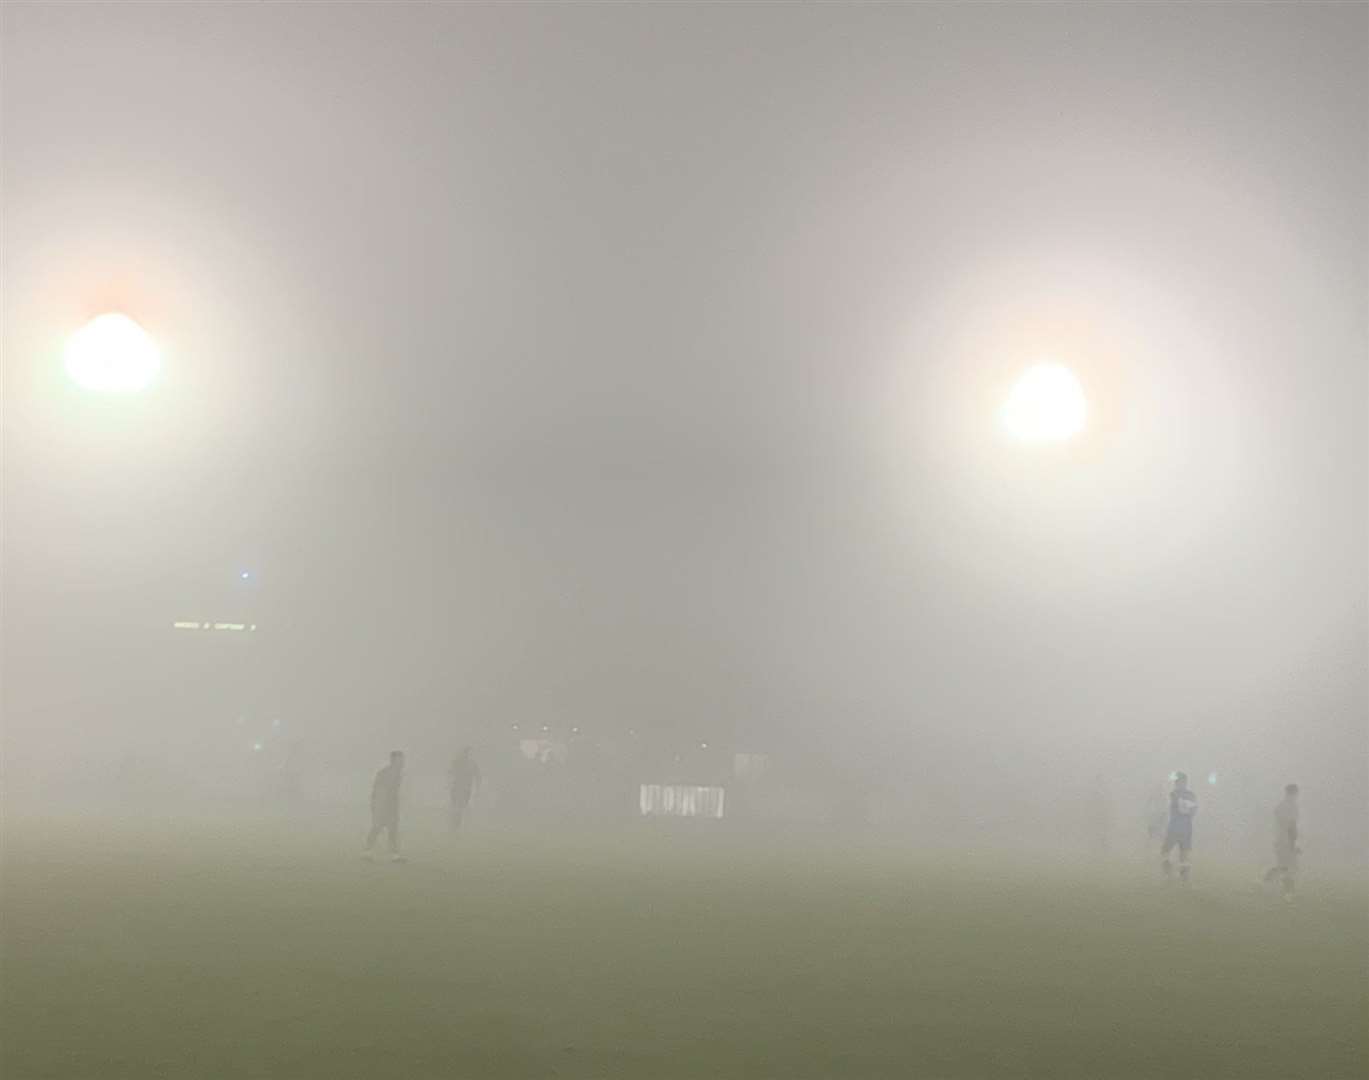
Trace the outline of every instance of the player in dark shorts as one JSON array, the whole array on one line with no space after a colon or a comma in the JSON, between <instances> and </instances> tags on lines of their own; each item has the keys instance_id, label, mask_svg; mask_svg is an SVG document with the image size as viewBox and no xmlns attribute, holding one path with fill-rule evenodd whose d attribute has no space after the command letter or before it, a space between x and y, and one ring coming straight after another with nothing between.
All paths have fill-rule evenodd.
<instances>
[{"instance_id":1,"label":"player in dark shorts","mask_svg":"<svg viewBox=\"0 0 1369 1080\"><path fill-rule=\"evenodd\" d=\"M448 772L451 822L452 831L458 831L475 789L480 785L481 773L472 756L471 747L465 746L453 760Z\"/></svg>"},{"instance_id":2,"label":"player in dark shorts","mask_svg":"<svg viewBox=\"0 0 1369 1080\"><path fill-rule=\"evenodd\" d=\"M1185 773L1179 772L1175 774L1173 787L1169 794L1169 807L1167 828L1161 850L1163 872L1167 881L1173 878L1173 867L1169 853L1176 847L1179 851L1179 875L1181 883L1188 885L1190 878L1190 854L1192 847L1192 824L1198 808L1196 797L1188 786L1188 779Z\"/></svg>"},{"instance_id":3,"label":"player in dark shorts","mask_svg":"<svg viewBox=\"0 0 1369 1080\"><path fill-rule=\"evenodd\" d=\"M392 862L404 861L400 851L399 828L399 796L405 758L403 751L391 751L389 764L378 771L374 781L371 797L371 812L372 824L366 840L365 857L371 859L376 841L382 831L387 832L387 840Z\"/></svg>"}]
</instances>

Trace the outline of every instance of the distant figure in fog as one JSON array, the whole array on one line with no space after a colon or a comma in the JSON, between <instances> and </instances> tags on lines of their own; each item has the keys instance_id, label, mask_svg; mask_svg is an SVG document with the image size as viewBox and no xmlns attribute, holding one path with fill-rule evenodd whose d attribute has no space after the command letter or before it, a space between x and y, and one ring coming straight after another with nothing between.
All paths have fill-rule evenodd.
<instances>
[{"instance_id":1,"label":"distant figure in fog","mask_svg":"<svg viewBox=\"0 0 1369 1080\"><path fill-rule=\"evenodd\" d=\"M1277 806L1274 813L1275 834L1274 838L1275 864L1264 876L1265 883L1279 882L1285 901L1291 902L1294 896L1300 849L1298 845L1298 822L1299 816L1298 801L1299 789L1297 784L1287 784L1284 790L1284 798Z\"/></svg>"},{"instance_id":2,"label":"distant figure in fog","mask_svg":"<svg viewBox=\"0 0 1369 1080\"><path fill-rule=\"evenodd\" d=\"M1177 846L1179 850L1179 876L1182 884L1187 885L1190 879L1190 854L1192 846L1192 825L1198 806L1196 797L1188 786L1188 779L1185 773L1177 772L1169 798L1168 822L1164 841L1161 848L1163 873L1167 881L1174 876L1170 853Z\"/></svg>"},{"instance_id":3,"label":"distant figure in fog","mask_svg":"<svg viewBox=\"0 0 1369 1080\"><path fill-rule=\"evenodd\" d=\"M378 771L374 781L371 797L371 810L372 824L366 840L365 857L371 859L376 841L383 830L387 833L387 841L392 861L401 861L399 834L399 797L405 758L403 751L391 751L389 764Z\"/></svg>"},{"instance_id":4,"label":"distant figure in fog","mask_svg":"<svg viewBox=\"0 0 1369 1080\"><path fill-rule=\"evenodd\" d=\"M481 781L481 774L478 766L473 759L471 747L467 746L462 748L451 764L448 771L451 821L452 831L460 830L465 811L469 806L473 794Z\"/></svg>"}]
</instances>

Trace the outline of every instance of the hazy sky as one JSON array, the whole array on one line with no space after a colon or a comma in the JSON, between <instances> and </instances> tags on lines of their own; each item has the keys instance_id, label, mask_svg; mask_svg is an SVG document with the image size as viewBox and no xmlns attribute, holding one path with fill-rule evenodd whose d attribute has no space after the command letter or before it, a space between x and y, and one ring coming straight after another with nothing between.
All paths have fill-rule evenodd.
<instances>
[{"instance_id":1,"label":"hazy sky","mask_svg":"<svg viewBox=\"0 0 1369 1080\"><path fill-rule=\"evenodd\" d=\"M1070 767L1120 752L1212 757L1216 745L1337 772L1343 790L1364 791L1366 716L1366 349L1369 9L1362 5L210 5L6 4L3 11L4 723L11 752L103 737L140 716L202 714L196 663L169 623L249 612L262 623L263 702L349 739L437 736L451 724L534 717L686 729L755 743L889 740L909 752L1071 753ZM61 340L91 315L115 307L142 321L166 347L162 382L144 399L90 400L60 373ZM1027 449L1004 440L994 413L1015 371L1047 355L1077 370L1093 409L1087 435L1065 449Z\"/></svg>"}]
</instances>

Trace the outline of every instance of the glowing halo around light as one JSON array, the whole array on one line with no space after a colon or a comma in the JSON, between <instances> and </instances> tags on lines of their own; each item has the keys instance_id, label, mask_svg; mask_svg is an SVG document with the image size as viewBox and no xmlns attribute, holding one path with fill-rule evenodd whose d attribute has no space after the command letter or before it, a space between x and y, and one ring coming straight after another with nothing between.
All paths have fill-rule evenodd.
<instances>
[{"instance_id":1,"label":"glowing halo around light","mask_svg":"<svg viewBox=\"0 0 1369 1080\"><path fill-rule=\"evenodd\" d=\"M1057 363L1041 363L1028 368L1018 379L1001 409L1001 419L1007 431L1017 439L1027 442L1055 442L1067 440L1083 430L1087 413L1087 404L1080 382L1067 367Z\"/></svg>"},{"instance_id":2,"label":"glowing halo around light","mask_svg":"<svg viewBox=\"0 0 1369 1080\"><path fill-rule=\"evenodd\" d=\"M99 316L71 336L65 348L64 367L72 379L85 390L104 393L134 393L150 387L160 368L160 352L150 336L133 320L123 314L107 313Z\"/></svg>"}]
</instances>

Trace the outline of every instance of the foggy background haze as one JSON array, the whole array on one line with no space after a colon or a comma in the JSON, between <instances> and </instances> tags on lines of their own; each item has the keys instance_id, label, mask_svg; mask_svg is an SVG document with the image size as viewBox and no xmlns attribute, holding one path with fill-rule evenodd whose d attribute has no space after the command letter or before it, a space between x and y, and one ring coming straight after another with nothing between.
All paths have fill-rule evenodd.
<instances>
[{"instance_id":1,"label":"foggy background haze","mask_svg":"<svg viewBox=\"0 0 1369 1080\"><path fill-rule=\"evenodd\" d=\"M931 784L945 813L1010 819L1104 775L1124 815L1173 768L1230 777L1246 807L1297 780L1325 841L1363 863L1368 785L1366 382L1369 152L1363 6L455 6L7 5L3 13L3 729L6 789L13 799L78 799L132 753L196 781L259 737L303 739L310 760L368 773L401 746L418 783L469 741L489 756L515 723L759 752L880 792L885 813L914 812L908 789ZM104 310L125 310L164 346L160 383L137 398L84 396L60 371L64 337ZM1090 403L1089 428L1071 444L1025 448L1003 436L996 412L1016 373L1044 356L1073 368ZM250 621L247 636L173 632L175 620Z\"/></svg>"}]
</instances>

